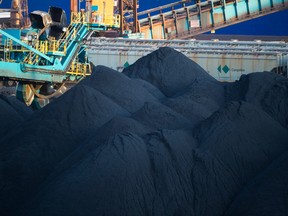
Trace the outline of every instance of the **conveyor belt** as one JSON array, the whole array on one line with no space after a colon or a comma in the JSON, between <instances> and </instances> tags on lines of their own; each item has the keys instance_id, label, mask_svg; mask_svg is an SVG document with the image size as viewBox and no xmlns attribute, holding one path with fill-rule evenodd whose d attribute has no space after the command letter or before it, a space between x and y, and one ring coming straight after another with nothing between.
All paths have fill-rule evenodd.
<instances>
[{"instance_id":1,"label":"conveyor belt","mask_svg":"<svg viewBox=\"0 0 288 216\"><path fill-rule=\"evenodd\" d=\"M200 2L190 5L182 1L177 2L159 7L141 12L138 13L139 19L139 29L144 34L146 39L172 39L176 38L181 39L186 39L202 33L221 28L270 14L278 11L288 9L288 0L256 0L252 1L246 0L207 0L209 1Z\"/></svg>"}]
</instances>

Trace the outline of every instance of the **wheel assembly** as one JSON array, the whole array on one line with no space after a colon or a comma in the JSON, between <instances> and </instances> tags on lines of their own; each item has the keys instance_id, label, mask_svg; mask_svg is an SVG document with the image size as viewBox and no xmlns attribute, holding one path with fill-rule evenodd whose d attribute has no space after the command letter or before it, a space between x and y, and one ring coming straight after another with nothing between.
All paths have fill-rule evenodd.
<instances>
[{"instance_id":1,"label":"wheel assembly","mask_svg":"<svg viewBox=\"0 0 288 216\"><path fill-rule=\"evenodd\" d=\"M66 90L66 88L63 83L59 84L55 84L53 85L49 83L39 84L34 84L19 82L16 87L16 96L20 101L24 102L27 106L31 106L36 109L39 109L43 107L49 103L52 99L58 97L63 94Z\"/></svg>"}]
</instances>

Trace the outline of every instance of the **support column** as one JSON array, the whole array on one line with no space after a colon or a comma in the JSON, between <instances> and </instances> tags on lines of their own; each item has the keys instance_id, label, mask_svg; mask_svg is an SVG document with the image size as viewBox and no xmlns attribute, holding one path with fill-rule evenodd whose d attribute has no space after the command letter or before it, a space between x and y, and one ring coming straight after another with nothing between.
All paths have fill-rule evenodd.
<instances>
[{"instance_id":1,"label":"support column","mask_svg":"<svg viewBox=\"0 0 288 216\"><path fill-rule=\"evenodd\" d=\"M166 28L165 17L162 12L162 10L159 12L162 14L160 14L162 21L162 27L163 31L162 29L163 34L163 38L166 39L167 38L166 33Z\"/></svg>"},{"instance_id":2,"label":"support column","mask_svg":"<svg viewBox=\"0 0 288 216\"><path fill-rule=\"evenodd\" d=\"M238 4L238 1L236 0L234 4L235 11L235 15L236 19L239 19Z\"/></svg>"},{"instance_id":3,"label":"support column","mask_svg":"<svg viewBox=\"0 0 288 216\"><path fill-rule=\"evenodd\" d=\"M273 0L270 0L270 5L272 10L274 6Z\"/></svg>"},{"instance_id":4,"label":"support column","mask_svg":"<svg viewBox=\"0 0 288 216\"><path fill-rule=\"evenodd\" d=\"M214 2L212 1L210 1L211 5L211 9L210 14L211 12L211 17L212 27L215 27L214 11Z\"/></svg>"},{"instance_id":5,"label":"support column","mask_svg":"<svg viewBox=\"0 0 288 216\"><path fill-rule=\"evenodd\" d=\"M177 13L174 9L174 7L172 12L173 14L174 22L176 33L177 36L179 32L178 31L178 24Z\"/></svg>"},{"instance_id":6,"label":"support column","mask_svg":"<svg viewBox=\"0 0 288 216\"><path fill-rule=\"evenodd\" d=\"M20 10L21 8L20 1L18 0L12 0L11 6L11 9L13 9L12 13L11 11L11 18L10 23L11 23L13 27L19 28L20 27L20 23L21 15L22 15Z\"/></svg>"},{"instance_id":7,"label":"support column","mask_svg":"<svg viewBox=\"0 0 288 216\"><path fill-rule=\"evenodd\" d=\"M189 9L185 6L186 17L187 29L189 32L191 28L190 25L190 24L189 20L190 22L189 17L190 19Z\"/></svg>"},{"instance_id":8,"label":"support column","mask_svg":"<svg viewBox=\"0 0 288 216\"><path fill-rule=\"evenodd\" d=\"M124 11L123 0L119 0L119 6L120 22L120 34L118 35L123 36L124 28Z\"/></svg>"},{"instance_id":9,"label":"support column","mask_svg":"<svg viewBox=\"0 0 288 216\"><path fill-rule=\"evenodd\" d=\"M78 13L78 0L70 0L70 8L71 12L76 13Z\"/></svg>"},{"instance_id":10,"label":"support column","mask_svg":"<svg viewBox=\"0 0 288 216\"><path fill-rule=\"evenodd\" d=\"M202 17L201 2L200 0L197 0L197 10L198 14L199 24L200 28L204 27L202 25L202 18L200 17Z\"/></svg>"},{"instance_id":11,"label":"support column","mask_svg":"<svg viewBox=\"0 0 288 216\"><path fill-rule=\"evenodd\" d=\"M250 11L249 0L246 0L246 4L247 12L248 16L250 16ZM272 1L273 1L274 0L272 0Z\"/></svg>"},{"instance_id":12,"label":"support column","mask_svg":"<svg viewBox=\"0 0 288 216\"><path fill-rule=\"evenodd\" d=\"M260 14L262 11L262 7L261 0L258 0L258 5L259 7L258 6L259 9Z\"/></svg>"},{"instance_id":13,"label":"support column","mask_svg":"<svg viewBox=\"0 0 288 216\"><path fill-rule=\"evenodd\" d=\"M133 0L133 33L135 33L139 32L138 25L138 19L137 4L137 0Z\"/></svg>"},{"instance_id":14,"label":"support column","mask_svg":"<svg viewBox=\"0 0 288 216\"><path fill-rule=\"evenodd\" d=\"M149 12L148 17L150 30L150 34L152 40L153 38L153 21L150 15L150 14Z\"/></svg>"},{"instance_id":15,"label":"support column","mask_svg":"<svg viewBox=\"0 0 288 216\"><path fill-rule=\"evenodd\" d=\"M225 24L227 20L226 11L226 0L222 0L222 4L223 18Z\"/></svg>"}]
</instances>

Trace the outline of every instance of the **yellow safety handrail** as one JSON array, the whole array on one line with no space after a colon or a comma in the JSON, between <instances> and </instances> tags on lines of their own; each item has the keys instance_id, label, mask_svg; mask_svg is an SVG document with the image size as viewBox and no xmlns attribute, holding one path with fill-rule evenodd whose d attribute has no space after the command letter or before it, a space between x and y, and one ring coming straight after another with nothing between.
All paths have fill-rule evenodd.
<instances>
[{"instance_id":1,"label":"yellow safety handrail","mask_svg":"<svg viewBox=\"0 0 288 216\"><path fill-rule=\"evenodd\" d=\"M88 22L87 17L88 19L88 13L86 12L80 12L76 13L74 12L72 13L71 14L71 23L86 23Z\"/></svg>"},{"instance_id":2,"label":"yellow safety handrail","mask_svg":"<svg viewBox=\"0 0 288 216\"><path fill-rule=\"evenodd\" d=\"M120 26L120 24L121 16L118 14L114 16L114 26Z\"/></svg>"},{"instance_id":3,"label":"yellow safety handrail","mask_svg":"<svg viewBox=\"0 0 288 216\"><path fill-rule=\"evenodd\" d=\"M113 15L115 14L104 13L96 12L96 11L89 14L89 12L82 12L84 11L76 13L71 13L71 23L86 23L84 24L91 23L96 23L99 25L101 25L109 27L115 27L120 26L120 16L119 14ZM70 30L68 27L68 31Z\"/></svg>"},{"instance_id":4,"label":"yellow safety handrail","mask_svg":"<svg viewBox=\"0 0 288 216\"><path fill-rule=\"evenodd\" d=\"M13 43L11 39L6 39L4 44L4 48L5 60L9 62L11 60L10 57L10 50L14 49L13 48Z\"/></svg>"},{"instance_id":5,"label":"yellow safety handrail","mask_svg":"<svg viewBox=\"0 0 288 216\"><path fill-rule=\"evenodd\" d=\"M70 69L67 72L67 74L78 76L81 76L85 77L91 75L91 68L89 63L82 63L76 62L72 62Z\"/></svg>"},{"instance_id":6,"label":"yellow safety handrail","mask_svg":"<svg viewBox=\"0 0 288 216\"><path fill-rule=\"evenodd\" d=\"M93 12L91 15L91 23L97 23L97 24L109 27L115 27L120 26L120 15L117 14L117 15L105 13L105 14L97 12Z\"/></svg>"},{"instance_id":7,"label":"yellow safety handrail","mask_svg":"<svg viewBox=\"0 0 288 216\"><path fill-rule=\"evenodd\" d=\"M64 44L59 51L60 46L63 41L62 39L60 40L51 39L49 42L47 51L48 52L56 53L57 52L59 53L60 52L64 54L65 56L67 48L67 44Z\"/></svg>"}]
</instances>

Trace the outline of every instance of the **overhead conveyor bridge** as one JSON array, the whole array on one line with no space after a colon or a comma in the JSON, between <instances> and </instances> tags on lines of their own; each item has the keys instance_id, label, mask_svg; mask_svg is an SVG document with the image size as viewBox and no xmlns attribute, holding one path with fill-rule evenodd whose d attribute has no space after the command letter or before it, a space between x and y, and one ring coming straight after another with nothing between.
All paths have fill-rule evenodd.
<instances>
[{"instance_id":1,"label":"overhead conveyor bridge","mask_svg":"<svg viewBox=\"0 0 288 216\"><path fill-rule=\"evenodd\" d=\"M225 27L252 19L279 11L284 10L288 8L288 0L209 0L189 5L186 1L181 1L144 11L138 13L138 27L141 33L144 33L146 39L185 39L193 37L193 36Z\"/></svg>"}]
</instances>

